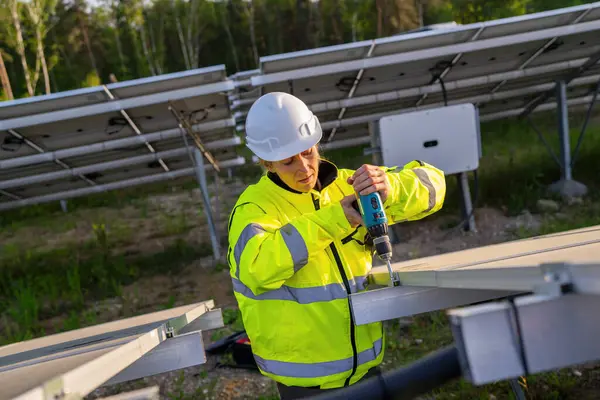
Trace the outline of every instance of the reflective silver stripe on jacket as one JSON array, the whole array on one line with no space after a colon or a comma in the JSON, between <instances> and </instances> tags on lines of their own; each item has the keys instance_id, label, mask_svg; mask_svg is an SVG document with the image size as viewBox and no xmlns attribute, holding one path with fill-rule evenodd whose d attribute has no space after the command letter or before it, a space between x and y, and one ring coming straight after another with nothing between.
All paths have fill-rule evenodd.
<instances>
[{"instance_id":1,"label":"reflective silver stripe on jacket","mask_svg":"<svg viewBox=\"0 0 600 400\"><path fill-rule=\"evenodd\" d=\"M343 283L335 283L319 286L300 288L292 287L284 285L278 289L266 292L256 296L247 286L238 279L232 277L233 287L234 291L246 297L256 300L276 300L291 301L303 304L308 304L318 302L325 302L340 299L346 299L348 296ZM349 281L351 293L355 293L365 289L367 280L366 276L361 276Z\"/></svg>"},{"instance_id":2,"label":"reflective silver stripe on jacket","mask_svg":"<svg viewBox=\"0 0 600 400\"><path fill-rule=\"evenodd\" d=\"M260 369L266 372L280 376L299 378L315 378L342 373L352 370L353 366L353 357L340 360L326 362L304 363L286 362L266 359L253 355ZM375 360L381 354L382 348L382 339L378 339L371 348L363 351L358 354L358 366Z\"/></svg>"},{"instance_id":3,"label":"reflective silver stripe on jacket","mask_svg":"<svg viewBox=\"0 0 600 400\"><path fill-rule=\"evenodd\" d=\"M418 168L412 169L416 175L424 186L428 189L429 194L428 203L428 209L424 212L428 212L435 207L436 201L436 190L433 184L432 184L428 175L424 170Z\"/></svg>"},{"instance_id":4,"label":"reflective silver stripe on jacket","mask_svg":"<svg viewBox=\"0 0 600 400\"><path fill-rule=\"evenodd\" d=\"M296 228L292 224L287 224L280 229L280 233L291 255L293 262L295 272L296 272L308 263L308 250L303 238ZM236 263L236 276L239 280L240 274L240 262L242 254L247 244L253 237L267 231L257 223L252 223L243 228L234 248L234 255Z\"/></svg>"},{"instance_id":5,"label":"reflective silver stripe on jacket","mask_svg":"<svg viewBox=\"0 0 600 400\"><path fill-rule=\"evenodd\" d=\"M294 266L294 271L296 272L308 263L308 251L306 243L296 227L291 224L287 224L280 229L281 236L282 236L291 255Z\"/></svg>"}]
</instances>

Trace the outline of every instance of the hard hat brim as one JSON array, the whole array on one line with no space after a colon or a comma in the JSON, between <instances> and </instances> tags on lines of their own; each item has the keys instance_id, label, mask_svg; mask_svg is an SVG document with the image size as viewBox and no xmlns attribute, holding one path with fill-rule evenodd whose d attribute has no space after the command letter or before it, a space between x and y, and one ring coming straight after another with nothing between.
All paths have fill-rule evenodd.
<instances>
[{"instance_id":1,"label":"hard hat brim","mask_svg":"<svg viewBox=\"0 0 600 400\"><path fill-rule=\"evenodd\" d=\"M258 157L263 160L271 162L281 161L301 153L309 149L319 143L322 137L322 131L320 128L317 132L301 141L297 141L281 148L274 152L264 152L257 148L246 142L246 146Z\"/></svg>"}]
</instances>

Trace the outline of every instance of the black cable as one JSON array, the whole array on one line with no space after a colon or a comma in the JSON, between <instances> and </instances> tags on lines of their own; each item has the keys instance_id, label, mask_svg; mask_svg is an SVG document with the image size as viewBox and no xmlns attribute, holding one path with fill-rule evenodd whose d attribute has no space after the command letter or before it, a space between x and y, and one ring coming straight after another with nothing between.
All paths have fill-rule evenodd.
<instances>
[{"instance_id":1,"label":"black cable","mask_svg":"<svg viewBox=\"0 0 600 400\"><path fill-rule=\"evenodd\" d=\"M518 308L515 303L515 299L510 299L508 302L514 315L515 328L516 332L516 337L519 353L519 355L524 371L523 375L529 375L529 368L526 355L525 348L523 340L523 334L522 330L520 314Z\"/></svg>"},{"instance_id":2,"label":"black cable","mask_svg":"<svg viewBox=\"0 0 600 400\"><path fill-rule=\"evenodd\" d=\"M443 99L444 103L444 106L447 107L448 105L447 93L445 85L443 78L439 77L438 76L442 90Z\"/></svg>"},{"instance_id":3,"label":"black cable","mask_svg":"<svg viewBox=\"0 0 600 400\"><path fill-rule=\"evenodd\" d=\"M324 392L310 398L314 400L332 400L363 399L384 400L395 399L413 399L462 376L458 355L458 351L454 345L450 345L435 352L405 367L383 373L350 386L339 389Z\"/></svg>"}]
</instances>

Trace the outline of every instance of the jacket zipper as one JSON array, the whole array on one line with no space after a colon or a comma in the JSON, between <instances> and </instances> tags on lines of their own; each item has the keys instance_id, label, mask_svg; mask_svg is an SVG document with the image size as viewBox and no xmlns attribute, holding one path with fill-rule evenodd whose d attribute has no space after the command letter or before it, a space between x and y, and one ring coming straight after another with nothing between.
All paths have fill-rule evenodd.
<instances>
[{"instance_id":1,"label":"jacket zipper","mask_svg":"<svg viewBox=\"0 0 600 400\"><path fill-rule=\"evenodd\" d=\"M342 277L345 288L348 295L348 307L350 318L350 328L351 342L353 353L353 366L352 371L350 375L346 380L344 386L348 386L352 377L355 373L357 368L357 352L355 332L355 325L353 315L351 309L350 298L349 296L351 293L349 282L346 274L344 270L342 262L340 257L338 251L333 242L329 246L332 252L337 265L339 271ZM311 194L315 210L319 210L320 206L319 199L314 196L314 194Z\"/></svg>"}]
</instances>

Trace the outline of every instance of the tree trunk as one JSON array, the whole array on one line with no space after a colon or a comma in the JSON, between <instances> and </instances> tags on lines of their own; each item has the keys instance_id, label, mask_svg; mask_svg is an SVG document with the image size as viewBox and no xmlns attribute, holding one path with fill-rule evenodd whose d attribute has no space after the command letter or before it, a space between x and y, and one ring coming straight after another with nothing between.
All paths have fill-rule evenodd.
<instances>
[{"instance_id":1,"label":"tree trunk","mask_svg":"<svg viewBox=\"0 0 600 400\"><path fill-rule=\"evenodd\" d=\"M154 66L149 53L147 40L146 39L146 34L144 26L144 22L140 26L140 35L142 44L143 52L147 62L148 67L150 71L153 76L156 76L156 72L154 68Z\"/></svg>"},{"instance_id":2,"label":"tree trunk","mask_svg":"<svg viewBox=\"0 0 600 400\"><path fill-rule=\"evenodd\" d=\"M340 44L344 42L344 34L343 23L340 4L339 0L335 0L334 5L333 17L332 21L333 27L334 39L336 44Z\"/></svg>"},{"instance_id":3,"label":"tree trunk","mask_svg":"<svg viewBox=\"0 0 600 400\"><path fill-rule=\"evenodd\" d=\"M230 44L236 70L236 72L240 72L240 68L236 49L235 44L227 19L227 5L224 3L223 10L219 10L219 14L221 15L223 26L226 32L228 40Z\"/></svg>"},{"instance_id":4,"label":"tree trunk","mask_svg":"<svg viewBox=\"0 0 600 400\"><path fill-rule=\"evenodd\" d=\"M155 68L158 74L162 74L162 68L161 63L158 58L158 55L155 43L154 31L150 21L148 21L148 28L151 50L153 57L152 57L155 64Z\"/></svg>"},{"instance_id":5,"label":"tree trunk","mask_svg":"<svg viewBox=\"0 0 600 400\"><path fill-rule=\"evenodd\" d=\"M257 68L259 67L260 63L260 59L257 46L255 27L255 16L254 5L253 0L247 1L247 6L242 5L244 8L244 12L249 22L250 37L253 55L254 61Z\"/></svg>"},{"instance_id":6,"label":"tree trunk","mask_svg":"<svg viewBox=\"0 0 600 400\"><path fill-rule=\"evenodd\" d=\"M2 52L0 49L0 81L6 95L9 100L13 100L14 98L10 82L5 66L3 58Z\"/></svg>"},{"instance_id":7,"label":"tree trunk","mask_svg":"<svg viewBox=\"0 0 600 400\"><path fill-rule=\"evenodd\" d=\"M383 25L384 9L385 5L384 4L385 0L376 0L377 16L377 29L376 36L378 37L382 37L383 33Z\"/></svg>"},{"instance_id":8,"label":"tree trunk","mask_svg":"<svg viewBox=\"0 0 600 400\"><path fill-rule=\"evenodd\" d=\"M180 43L181 48L183 55L186 69L191 69L190 61L188 53L187 48L183 34L181 23L177 9L177 5L175 0L173 0L172 3L175 15L175 19L177 32Z\"/></svg>"},{"instance_id":9,"label":"tree trunk","mask_svg":"<svg viewBox=\"0 0 600 400\"><path fill-rule=\"evenodd\" d=\"M50 80L47 64L44 51L43 36L44 25L42 22L42 13L43 11L38 3L33 2L28 4L27 7L32 21L35 26L35 31L37 46L36 44L37 54L37 59L41 62L42 72L44 76L45 90L46 95L51 93ZM34 86L37 84L39 69L38 61L36 59L36 74Z\"/></svg>"},{"instance_id":10,"label":"tree trunk","mask_svg":"<svg viewBox=\"0 0 600 400\"><path fill-rule=\"evenodd\" d=\"M189 15L187 21L187 34L186 45L190 62L190 68L197 68L195 61L197 59L196 52L198 48L195 44L196 42L193 37L198 38L199 34L194 36L194 28L199 27L200 23L198 20L198 0L190 0L190 8Z\"/></svg>"},{"instance_id":11,"label":"tree trunk","mask_svg":"<svg viewBox=\"0 0 600 400\"><path fill-rule=\"evenodd\" d=\"M22 32L18 10L18 5L17 0L10 0L10 10L12 17L16 33L17 47L17 51L20 57L22 66L24 71L27 89L29 96L34 96L34 90L32 84L29 70L25 53L25 48L23 39Z\"/></svg>"},{"instance_id":12,"label":"tree trunk","mask_svg":"<svg viewBox=\"0 0 600 400\"><path fill-rule=\"evenodd\" d=\"M117 23L114 30L115 36L115 41L119 58L120 62L121 69L121 73L125 73L126 72L126 68L124 56L122 51L122 47L121 42L118 25Z\"/></svg>"},{"instance_id":13,"label":"tree trunk","mask_svg":"<svg viewBox=\"0 0 600 400\"><path fill-rule=\"evenodd\" d=\"M41 29L36 29L37 45L38 56L41 61L42 71L44 76L45 90L46 94L51 94L50 79L49 74L43 46L43 40L42 36Z\"/></svg>"},{"instance_id":14,"label":"tree trunk","mask_svg":"<svg viewBox=\"0 0 600 400\"><path fill-rule=\"evenodd\" d=\"M114 28L115 42L119 59L120 65L120 74L127 74L127 69L122 49L121 37L120 33L119 24L119 19L118 17L119 13L118 9L119 5L113 1L111 1L112 16L114 21L115 26Z\"/></svg>"},{"instance_id":15,"label":"tree trunk","mask_svg":"<svg viewBox=\"0 0 600 400\"><path fill-rule=\"evenodd\" d=\"M314 16L316 31L314 37L313 47L320 47L323 39L324 33L324 25L323 20L322 13L320 9L320 2L316 3L311 3L311 8L316 15Z\"/></svg>"},{"instance_id":16,"label":"tree trunk","mask_svg":"<svg viewBox=\"0 0 600 400\"><path fill-rule=\"evenodd\" d=\"M89 38L87 26L84 19L84 18L88 17L86 13L85 17L78 7L76 10L84 40L88 53L92 68L99 79L100 75L98 70L96 62L91 45Z\"/></svg>"}]
</instances>

